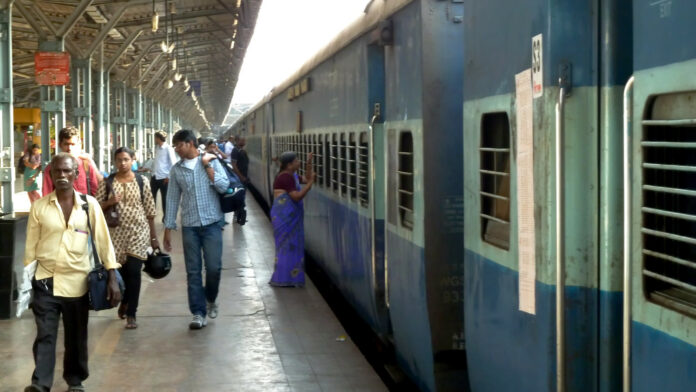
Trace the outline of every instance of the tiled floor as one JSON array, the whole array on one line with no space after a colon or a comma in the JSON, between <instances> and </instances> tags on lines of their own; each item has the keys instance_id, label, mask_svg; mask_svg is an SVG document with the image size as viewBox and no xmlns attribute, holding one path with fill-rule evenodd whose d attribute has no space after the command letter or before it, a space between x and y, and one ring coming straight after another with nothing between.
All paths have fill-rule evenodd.
<instances>
[{"instance_id":1,"label":"tiled floor","mask_svg":"<svg viewBox=\"0 0 696 392\"><path fill-rule=\"evenodd\" d=\"M219 297L220 315L199 332L187 329L189 320L183 259L179 232L174 233L173 270L165 279L153 281L144 274L138 318L139 327L135 330L124 330L124 321L117 319L115 310L90 313L90 376L84 384L91 391L384 391L385 386L357 349L311 282L303 289L269 287L267 283L272 273L274 256L272 228L255 201L249 200L249 222L242 227L232 223L224 229L223 273ZM33 369L31 349L35 332L33 316L29 310L19 319L0 321L0 391L20 391L29 383ZM61 391L67 387L62 378L62 334L59 339L54 390Z\"/></svg>"}]
</instances>

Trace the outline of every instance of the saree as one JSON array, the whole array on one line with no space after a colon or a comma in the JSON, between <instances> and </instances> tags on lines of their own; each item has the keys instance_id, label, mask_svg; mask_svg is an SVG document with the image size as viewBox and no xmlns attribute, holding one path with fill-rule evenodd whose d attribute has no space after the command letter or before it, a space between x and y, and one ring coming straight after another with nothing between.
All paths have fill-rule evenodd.
<instances>
[{"instance_id":1,"label":"saree","mask_svg":"<svg viewBox=\"0 0 696 392\"><path fill-rule=\"evenodd\" d=\"M274 272L269 283L274 286L290 286L301 287L305 284L304 261L304 242L303 205L302 201L296 202L290 197L288 193L284 193L274 200L271 210L271 216L275 242L276 254ZM294 174L296 189L301 190L298 175Z\"/></svg>"}]
</instances>

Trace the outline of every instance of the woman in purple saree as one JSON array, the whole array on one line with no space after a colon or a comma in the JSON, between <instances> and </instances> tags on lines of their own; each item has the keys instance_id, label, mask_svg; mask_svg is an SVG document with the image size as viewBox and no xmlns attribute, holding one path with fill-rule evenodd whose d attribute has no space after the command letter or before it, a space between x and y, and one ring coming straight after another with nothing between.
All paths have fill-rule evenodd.
<instances>
[{"instance_id":1,"label":"woman in purple saree","mask_svg":"<svg viewBox=\"0 0 696 392\"><path fill-rule=\"evenodd\" d=\"M291 287L303 287L305 283L304 264L304 235L303 216L304 212L302 199L311 188L315 178L312 166L312 153L308 156L306 168L306 179L296 173L301 165L294 152L284 152L279 159L281 166L279 174L275 178L273 187L274 199L271 211L271 216L274 233L276 253L274 272L269 283L274 286ZM300 183L306 183L305 188L300 187Z\"/></svg>"}]
</instances>

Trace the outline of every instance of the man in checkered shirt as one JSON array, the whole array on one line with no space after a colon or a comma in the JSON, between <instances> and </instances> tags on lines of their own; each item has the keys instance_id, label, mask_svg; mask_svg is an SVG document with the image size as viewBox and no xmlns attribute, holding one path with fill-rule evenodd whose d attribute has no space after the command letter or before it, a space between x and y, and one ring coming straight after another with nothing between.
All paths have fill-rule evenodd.
<instances>
[{"instance_id":1,"label":"man in checkered shirt","mask_svg":"<svg viewBox=\"0 0 696 392\"><path fill-rule=\"evenodd\" d=\"M189 307L193 317L188 327L192 329L201 329L207 325L206 316L216 319L218 312L217 298L221 273L222 239L222 227L224 216L219 203L219 194L226 192L229 185L229 180L222 166L215 155L199 151L196 136L192 130L180 130L173 137L172 143L175 151L182 159L171 168L166 205L164 247L166 251L171 252L171 230L176 230L176 215L181 206L182 238L187 277ZM203 262L201 251L205 256L206 281L204 286L202 280L202 270Z\"/></svg>"}]
</instances>

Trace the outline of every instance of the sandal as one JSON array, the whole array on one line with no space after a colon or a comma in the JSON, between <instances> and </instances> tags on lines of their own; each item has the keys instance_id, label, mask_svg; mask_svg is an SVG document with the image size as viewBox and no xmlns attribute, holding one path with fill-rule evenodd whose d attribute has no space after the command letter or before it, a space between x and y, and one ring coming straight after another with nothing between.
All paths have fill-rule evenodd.
<instances>
[{"instance_id":1,"label":"sandal","mask_svg":"<svg viewBox=\"0 0 696 392\"><path fill-rule=\"evenodd\" d=\"M128 329L136 329L138 326L136 322L136 318L134 317L129 317L128 316L127 321L125 328Z\"/></svg>"},{"instance_id":2,"label":"sandal","mask_svg":"<svg viewBox=\"0 0 696 392\"><path fill-rule=\"evenodd\" d=\"M126 318L127 304L121 303L119 307L117 312L118 316L120 319L124 319Z\"/></svg>"}]
</instances>

